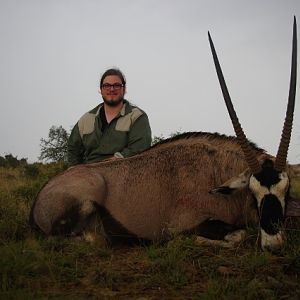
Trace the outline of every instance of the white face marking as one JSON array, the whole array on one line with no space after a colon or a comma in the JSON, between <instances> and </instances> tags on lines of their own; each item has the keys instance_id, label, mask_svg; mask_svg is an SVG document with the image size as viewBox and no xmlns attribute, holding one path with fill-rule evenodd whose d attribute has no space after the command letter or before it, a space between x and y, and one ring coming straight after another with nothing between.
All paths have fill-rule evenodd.
<instances>
[{"instance_id":1,"label":"white face marking","mask_svg":"<svg viewBox=\"0 0 300 300\"><path fill-rule=\"evenodd\" d=\"M285 201L285 196L287 192L289 185L289 180L288 176L286 172L282 172L279 176L280 180L276 185L272 185L270 189L271 194L276 195L280 202L284 209Z\"/></svg>"},{"instance_id":2,"label":"white face marking","mask_svg":"<svg viewBox=\"0 0 300 300\"><path fill-rule=\"evenodd\" d=\"M249 187L254 195L257 201L258 206L260 209L262 201L266 195L271 194L275 196L279 200L282 207L283 213L285 208L285 196L289 186L289 179L286 172L283 172L278 175L280 180L277 184L271 185L269 189L266 187L261 185L259 181L252 175L249 182ZM280 230L277 234L271 235L267 233L261 228L261 246L263 250L268 250L275 251L280 249L283 245L285 240L284 233Z\"/></svg>"},{"instance_id":3,"label":"white face marking","mask_svg":"<svg viewBox=\"0 0 300 300\"><path fill-rule=\"evenodd\" d=\"M283 209L284 211L285 205L285 196L289 186L289 180L288 176L286 172L283 172L279 174L280 181L276 184L272 185L269 190L267 187L261 185L261 183L252 175L249 182L249 187L256 199L259 207L261 206L262 199L268 194L272 194L277 197L277 198L280 202Z\"/></svg>"},{"instance_id":4,"label":"white face marking","mask_svg":"<svg viewBox=\"0 0 300 300\"><path fill-rule=\"evenodd\" d=\"M283 232L281 231L274 235L270 235L266 233L262 228L261 230L261 247L263 251L268 250L275 251L281 249L285 241L285 237Z\"/></svg>"},{"instance_id":5,"label":"white face marking","mask_svg":"<svg viewBox=\"0 0 300 300\"><path fill-rule=\"evenodd\" d=\"M247 170L243 172L236 177L232 178L224 184L224 186L228 185L230 188L235 189L242 189L248 185L249 183L250 174L250 170L248 168Z\"/></svg>"},{"instance_id":6,"label":"white face marking","mask_svg":"<svg viewBox=\"0 0 300 300\"><path fill-rule=\"evenodd\" d=\"M258 180L252 175L251 176L249 182L249 187L255 198L256 198L258 206L260 207L262 200L264 197L266 195L270 193L267 187L262 186Z\"/></svg>"}]
</instances>

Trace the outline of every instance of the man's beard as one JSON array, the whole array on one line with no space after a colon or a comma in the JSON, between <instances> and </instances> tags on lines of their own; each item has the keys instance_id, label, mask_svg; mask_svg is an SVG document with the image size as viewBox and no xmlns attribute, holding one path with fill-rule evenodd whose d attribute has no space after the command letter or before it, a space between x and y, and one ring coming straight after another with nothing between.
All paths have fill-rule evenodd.
<instances>
[{"instance_id":1,"label":"man's beard","mask_svg":"<svg viewBox=\"0 0 300 300\"><path fill-rule=\"evenodd\" d=\"M113 99L115 100L110 99L110 100L105 97L102 97L105 104L111 107L115 107L119 105L122 101L123 103L123 97L117 98L119 99Z\"/></svg>"}]
</instances>

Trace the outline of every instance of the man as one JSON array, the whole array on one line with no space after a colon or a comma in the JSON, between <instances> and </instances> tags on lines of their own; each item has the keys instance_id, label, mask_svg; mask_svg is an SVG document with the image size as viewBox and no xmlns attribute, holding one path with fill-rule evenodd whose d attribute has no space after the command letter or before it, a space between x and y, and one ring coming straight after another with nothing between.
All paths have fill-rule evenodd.
<instances>
[{"instance_id":1,"label":"man","mask_svg":"<svg viewBox=\"0 0 300 300\"><path fill-rule=\"evenodd\" d=\"M117 69L108 69L103 75L100 81L100 90L99 92L102 96L103 102L90 111L83 115L74 127L68 141L68 163L71 166L83 163L90 163L100 161L106 159L114 159L128 157L141 152L150 147L151 143L151 130L148 118L145 112L129 103L124 97L126 90L126 83L125 78L121 71Z\"/></svg>"}]
</instances>

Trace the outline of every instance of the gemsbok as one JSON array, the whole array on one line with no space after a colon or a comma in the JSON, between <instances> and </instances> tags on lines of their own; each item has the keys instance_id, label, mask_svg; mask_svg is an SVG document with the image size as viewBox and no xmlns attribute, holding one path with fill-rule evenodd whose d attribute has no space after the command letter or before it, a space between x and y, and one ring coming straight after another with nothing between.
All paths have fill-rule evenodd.
<instances>
[{"instance_id":1,"label":"gemsbok","mask_svg":"<svg viewBox=\"0 0 300 300\"><path fill-rule=\"evenodd\" d=\"M174 233L193 233L212 239L228 239L228 232L243 228L248 224L258 224L260 228L261 249L274 251L281 248L285 239L282 224L286 216L300 216L300 164L294 165L287 164L287 155L291 133L295 100L297 53L296 19L294 19L291 75L289 95L286 116L277 156L273 157L247 140L240 125L229 96L213 43L209 33L209 40L219 80L237 138L213 133L185 133L158 143L139 155L128 158L75 166L50 179L38 193L31 211L31 223L46 235L67 234L78 234L91 229L91 220L96 216L100 216L106 235L143 238L148 240L167 239Z\"/></svg>"}]
</instances>

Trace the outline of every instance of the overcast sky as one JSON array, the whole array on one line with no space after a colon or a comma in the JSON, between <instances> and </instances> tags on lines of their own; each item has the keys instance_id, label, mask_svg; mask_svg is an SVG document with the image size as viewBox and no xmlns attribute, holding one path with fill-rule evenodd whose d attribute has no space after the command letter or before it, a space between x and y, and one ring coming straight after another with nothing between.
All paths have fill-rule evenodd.
<instances>
[{"instance_id":1,"label":"overcast sky","mask_svg":"<svg viewBox=\"0 0 300 300\"><path fill-rule=\"evenodd\" d=\"M237 114L248 138L272 154L276 154L284 119L289 86L293 16L297 17L300 25L300 0L292 0L132 0L0 0L0 102L0 156L11 153L19 158L28 158L29 162L37 161L40 154L40 139L48 137L49 127L61 125L69 131L78 120L82 114L96 106L102 100L98 92L99 78L107 68L118 67L125 73L128 85L126 98L146 111L150 120L153 136L165 136L178 131L207 131L234 134L217 79L207 37L207 30L211 33ZM300 163L300 88L298 79L294 125L288 160L292 163Z\"/></svg>"}]
</instances>

